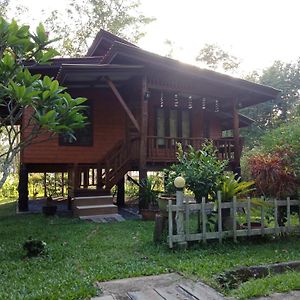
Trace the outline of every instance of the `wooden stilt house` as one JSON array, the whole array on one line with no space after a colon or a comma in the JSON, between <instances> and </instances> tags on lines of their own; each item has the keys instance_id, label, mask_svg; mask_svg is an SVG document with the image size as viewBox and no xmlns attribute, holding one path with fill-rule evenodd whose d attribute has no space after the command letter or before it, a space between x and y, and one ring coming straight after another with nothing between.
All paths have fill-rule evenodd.
<instances>
[{"instance_id":1,"label":"wooden stilt house","mask_svg":"<svg viewBox=\"0 0 300 300\"><path fill-rule=\"evenodd\" d=\"M88 205L101 206L101 200L104 206L93 214L110 213L116 209L109 205L106 198L101 196L109 194L112 187L117 184L122 189L124 175L131 170L139 171L140 178L146 178L147 171L159 170L176 161L176 142L182 143L183 147L190 145L199 148L205 139L211 139L217 148L220 159L228 159L232 170L239 172L242 143L239 133L240 127L251 125L251 120L239 114L238 109L273 99L277 96L278 90L186 64L148 52L103 30L98 33L85 57L54 59L51 64L31 67L31 71L56 78L74 97L81 96L88 98L90 125L76 133L77 141L71 141L59 136L45 142L32 145L21 152L19 210L28 210L28 193L27 184L29 172L67 172L69 176L69 192L71 197L83 197ZM232 137L223 137L223 131L232 130Z\"/></svg>"}]
</instances>

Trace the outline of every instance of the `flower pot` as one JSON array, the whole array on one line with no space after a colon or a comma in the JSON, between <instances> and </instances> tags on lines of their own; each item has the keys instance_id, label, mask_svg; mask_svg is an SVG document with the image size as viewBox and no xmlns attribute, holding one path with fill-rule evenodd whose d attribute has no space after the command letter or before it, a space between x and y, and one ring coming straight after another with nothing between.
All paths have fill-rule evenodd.
<instances>
[{"instance_id":1,"label":"flower pot","mask_svg":"<svg viewBox=\"0 0 300 300\"><path fill-rule=\"evenodd\" d=\"M160 212L163 216L168 217L168 214L167 207L170 199L171 201L172 199L172 205L175 205L176 203L176 196L162 195L158 197L158 204ZM176 212L172 213L175 214L175 213Z\"/></svg>"},{"instance_id":2,"label":"flower pot","mask_svg":"<svg viewBox=\"0 0 300 300\"><path fill-rule=\"evenodd\" d=\"M140 209L140 213L142 216L143 220L149 221L148 220L154 221L155 220L155 216L158 212L159 214L159 209L151 208L153 209Z\"/></svg>"},{"instance_id":3,"label":"flower pot","mask_svg":"<svg viewBox=\"0 0 300 300\"><path fill-rule=\"evenodd\" d=\"M46 216L51 216L55 215L57 210L57 206L55 205L46 205L42 207L43 214Z\"/></svg>"}]
</instances>

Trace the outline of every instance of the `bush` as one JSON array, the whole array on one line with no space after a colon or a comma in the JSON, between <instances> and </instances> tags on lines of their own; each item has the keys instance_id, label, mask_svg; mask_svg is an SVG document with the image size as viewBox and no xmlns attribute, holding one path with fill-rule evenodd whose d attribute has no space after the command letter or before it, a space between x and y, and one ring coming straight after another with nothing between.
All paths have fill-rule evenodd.
<instances>
[{"instance_id":1,"label":"bush","mask_svg":"<svg viewBox=\"0 0 300 300\"><path fill-rule=\"evenodd\" d=\"M216 154L217 151L211 142L208 141L203 144L201 149L197 150L190 145L185 153L183 150L181 144L178 144L178 150L177 155L178 163L171 166L166 173L167 178L167 182L166 186L170 188L173 184L175 177L180 175L184 177L186 181L186 187L194 193L197 202L201 201L202 197L215 196L217 189L219 180L223 173L228 162L219 160Z\"/></svg>"},{"instance_id":2,"label":"bush","mask_svg":"<svg viewBox=\"0 0 300 300\"><path fill-rule=\"evenodd\" d=\"M17 199L18 195L18 177L15 175L10 175L0 190L0 198L10 199L14 198Z\"/></svg>"},{"instance_id":3,"label":"bush","mask_svg":"<svg viewBox=\"0 0 300 300\"><path fill-rule=\"evenodd\" d=\"M30 238L23 244L23 249L26 250L26 256L29 257L34 257L39 256L45 254L46 250L46 244L44 241L38 240L34 240Z\"/></svg>"},{"instance_id":4,"label":"bush","mask_svg":"<svg viewBox=\"0 0 300 300\"><path fill-rule=\"evenodd\" d=\"M257 154L249 158L249 165L252 175L255 180L258 191L259 192L265 195L279 198L288 196L295 195L297 191L297 186L298 182L296 174L292 166L291 160L292 154L288 151L281 151L278 150L274 152L267 154Z\"/></svg>"},{"instance_id":5,"label":"bush","mask_svg":"<svg viewBox=\"0 0 300 300\"><path fill-rule=\"evenodd\" d=\"M300 137L300 118L296 116L296 118L280 125L278 128L271 130L262 136L259 147L256 147L244 154L241 163L243 172L243 176L250 176L255 179L258 192L265 194L266 196L277 197L277 198L296 195L300 180L300 149L299 145Z\"/></svg>"},{"instance_id":6,"label":"bush","mask_svg":"<svg viewBox=\"0 0 300 300\"><path fill-rule=\"evenodd\" d=\"M241 177L236 178L237 173L236 175L232 172L224 172L224 174L220 177L220 181L218 185L218 190L221 191L222 199L223 202L233 201L232 200L234 196L244 196L248 194L254 190L253 186L255 183L255 181L241 181Z\"/></svg>"}]
</instances>

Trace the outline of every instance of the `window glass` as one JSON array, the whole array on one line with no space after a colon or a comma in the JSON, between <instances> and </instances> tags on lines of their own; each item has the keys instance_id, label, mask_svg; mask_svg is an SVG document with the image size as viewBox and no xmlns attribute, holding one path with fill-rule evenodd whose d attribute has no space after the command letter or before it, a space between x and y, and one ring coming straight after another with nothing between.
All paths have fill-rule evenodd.
<instances>
[{"instance_id":1,"label":"window glass","mask_svg":"<svg viewBox=\"0 0 300 300\"><path fill-rule=\"evenodd\" d=\"M158 109L157 112L156 124L157 130L157 136L160 137L165 137L165 123L164 110L162 109ZM157 139L157 144L159 145L163 145L165 144L165 140L164 138L161 138Z\"/></svg>"},{"instance_id":2,"label":"window glass","mask_svg":"<svg viewBox=\"0 0 300 300\"><path fill-rule=\"evenodd\" d=\"M190 116L189 111L185 110L183 111L182 112L182 137L185 138L190 138Z\"/></svg>"},{"instance_id":3,"label":"window glass","mask_svg":"<svg viewBox=\"0 0 300 300\"><path fill-rule=\"evenodd\" d=\"M170 137L178 137L178 117L177 110L170 110L169 122L170 130Z\"/></svg>"}]
</instances>

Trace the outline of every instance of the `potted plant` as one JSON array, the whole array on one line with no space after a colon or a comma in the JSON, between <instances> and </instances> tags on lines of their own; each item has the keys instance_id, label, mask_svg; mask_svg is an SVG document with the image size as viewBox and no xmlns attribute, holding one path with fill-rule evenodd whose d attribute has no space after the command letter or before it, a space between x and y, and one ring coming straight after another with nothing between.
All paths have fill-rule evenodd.
<instances>
[{"instance_id":1,"label":"potted plant","mask_svg":"<svg viewBox=\"0 0 300 300\"><path fill-rule=\"evenodd\" d=\"M57 206L54 201L53 202L52 196L48 196L46 199L46 203L45 204L42 208L43 213L47 216L51 216L55 215L57 210Z\"/></svg>"},{"instance_id":2,"label":"potted plant","mask_svg":"<svg viewBox=\"0 0 300 300\"><path fill-rule=\"evenodd\" d=\"M146 179L142 180L139 184L139 191L137 192L139 200L139 210L144 220L154 220L155 218L155 214L159 212L157 200L158 198L158 194L161 192L156 188L158 188L159 182L159 178L149 177Z\"/></svg>"},{"instance_id":3,"label":"potted plant","mask_svg":"<svg viewBox=\"0 0 300 300\"><path fill-rule=\"evenodd\" d=\"M236 178L236 174L232 172L224 172L220 178L218 183L217 190L221 192L222 202L228 202L232 201L233 197L235 196L237 197L248 194L254 190L253 185L256 183L253 181L241 181L241 177ZM231 208L222 208L222 227L225 231L232 228L233 220L231 214Z\"/></svg>"},{"instance_id":4,"label":"potted plant","mask_svg":"<svg viewBox=\"0 0 300 300\"><path fill-rule=\"evenodd\" d=\"M169 200L172 200L172 204L176 204L176 189L174 185L174 180L177 176L177 172L173 170L167 169L166 169L162 172L164 172L164 192L159 194L158 199L158 206L161 214L165 216L167 216L167 207Z\"/></svg>"}]
</instances>

